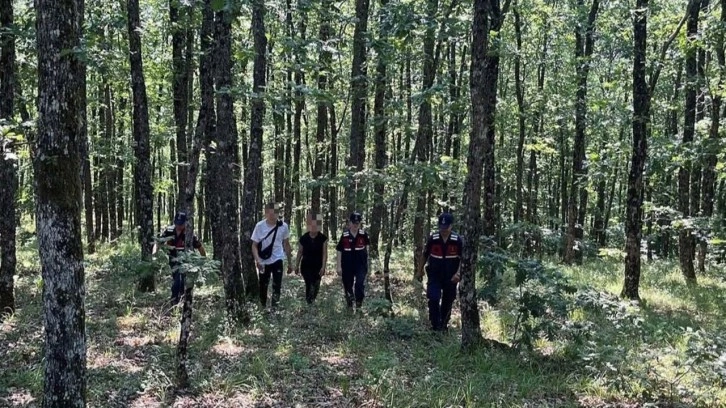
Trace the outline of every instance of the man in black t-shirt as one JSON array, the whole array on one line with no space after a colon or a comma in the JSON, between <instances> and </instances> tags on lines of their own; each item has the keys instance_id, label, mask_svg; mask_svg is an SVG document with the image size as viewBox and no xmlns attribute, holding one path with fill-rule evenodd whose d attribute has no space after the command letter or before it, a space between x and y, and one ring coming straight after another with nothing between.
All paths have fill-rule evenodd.
<instances>
[{"instance_id":1,"label":"man in black t-shirt","mask_svg":"<svg viewBox=\"0 0 726 408\"><path fill-rule=\"evenodd\" d=\"M328 248L327 244L328 238L320 230L322 222L322 217L318 214L309 212L306 218L307 232L299 238L298 252L296 260L296 273L299 271L304 278L306 290L306 300L308 304L312 304L318 295L321 280L326 271L327 257Z\"/></svg>"},{"instance_id":2,"label":"man in black t-shirt","mask_svg":"<svg viewBox=\"0 0 726 408\"><path fill-rule=\"evenodd\" d=\"M159 241L163 242L165 241L168 248L169 264L172 271L172 276L171 299L172 304L178 304L185 287L185 275L179 269L181 264L178 258L179 253L186 251L185 242L186 223L187 219L185 212L180 212L175 215L174 225L167 227L159 236ZM195 235L193 237L193 248L199 251L200 255L206 256L205 250L202 244ZM152 255L158 252L159 246L157 241L152 251Z\"/></svg>"},{"instance_id":3,"label":"man in black t-shirt","mask_svg":"<svg viewBox=\"0 0 726 408\"><path fill-rule=\"evenodd\" d=\"M336 247L337 253L337 272L342 277L345 299L348 307L352 308L354 299L359 310L361 308L365 295L365 282L368 269L368 254L369 238L366 232L360 228L362 217L360 213L355 212L350 215L348 225L348 229L344 231Z\"/></svg>"}]
</instances>

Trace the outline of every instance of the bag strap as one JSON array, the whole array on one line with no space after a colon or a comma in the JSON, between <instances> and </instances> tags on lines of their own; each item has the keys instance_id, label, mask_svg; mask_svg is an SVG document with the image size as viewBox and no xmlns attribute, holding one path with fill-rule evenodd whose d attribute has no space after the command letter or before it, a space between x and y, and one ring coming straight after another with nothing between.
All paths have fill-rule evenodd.
<instances>
[{"instance_id":1,"label":"bag strap","mask_svg":"<svg viewBox=\"0 0 726 408\"><path fill-rule=\"evenodd\" d=\"M279 226L277 223L276 225L273 229L269 231L265 237L260 241L260 247L262 244L262 242L272 235L273 235L272 240L270 245L274 245L274 244Z\"/></svg>"}]
</instances>

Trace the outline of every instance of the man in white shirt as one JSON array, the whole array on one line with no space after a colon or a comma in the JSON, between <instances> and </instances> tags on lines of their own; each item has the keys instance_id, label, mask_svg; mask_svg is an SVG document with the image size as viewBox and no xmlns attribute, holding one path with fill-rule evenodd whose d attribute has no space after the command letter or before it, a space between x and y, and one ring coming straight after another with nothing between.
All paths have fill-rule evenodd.
<instances>
[{"instance_id":1,"label":"man in white shirt","mask_svg":"<svg viewBox=\"0 0 726 408\"><path fill-rule=\"evenodd\" d=\"M271 276L273 281L272 307L276 306L280 298L283 269L283 261L287 255L288 267L288 274L292 273L292 249L289 241L290 233L288 225L279 220L276 203L270 203L265 206L265 219L257 223L252 234L252 252L258 269L260 289L260 300L263 307L267 305L268 289Z\"/></svg>"}]
</instances>

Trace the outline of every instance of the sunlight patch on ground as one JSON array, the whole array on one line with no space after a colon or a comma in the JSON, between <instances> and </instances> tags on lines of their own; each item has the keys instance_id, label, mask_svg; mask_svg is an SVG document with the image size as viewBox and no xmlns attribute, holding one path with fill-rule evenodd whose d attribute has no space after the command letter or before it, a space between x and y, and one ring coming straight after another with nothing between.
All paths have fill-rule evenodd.
<instances>
[{"instance_id":1,"label":"sunlight patch on ground","mask_svg":"<svg viewBox=\"0 0 726 408\"><path fill-rule=\"evenodd\" d=\"M235 344L229 339L223 339L212 347L212 351L217 354L221 356L235 357L247 352L253 351L249 348L240 346Z\"/></svg>"},{"instance_id":2,"label":"sunlight patch on ground","mask_svg":"<svg viewBox=\"0 0 726 408\"><path fill-rule=\"evenodd\" d=\"M1 406L19 407L23 407L36 406L33 404L36 400L31 394L29 390L23 388L10 388L8 391L8 397L4 398L0 398L0 402Z\"/></svg>"}]
</instances>

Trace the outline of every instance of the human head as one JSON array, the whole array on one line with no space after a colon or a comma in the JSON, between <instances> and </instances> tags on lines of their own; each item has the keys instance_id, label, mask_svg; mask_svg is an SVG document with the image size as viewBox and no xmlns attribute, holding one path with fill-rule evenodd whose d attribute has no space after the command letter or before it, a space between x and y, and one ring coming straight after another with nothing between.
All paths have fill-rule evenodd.
<instances>
[{"instance_id":1,"label":"human head","mask_svg":"<svg viewBox=\"0 0 726 408\"><path fill-rule=\"evenodd\" d=\"M278 219L278 215L280 209L278 204L274 202L270 202L265 205L265 217L268 222L272 223L276 223Z\"/></svg>"},{"instance_id":2,"label":"human head","mask_svg":"<svg viewBox=\"0 0 726 408\"><path fill-rule=\"evenodd\" d=\"M306 224L308 232L317 232L321 230L322 224L322 215L313 211L308 211L306 218Z\"/></svg>"},{"instance_id":3,"label":"human head","mask_svg":"<svg viewBox=\"0 0 726 408\"><path fill-rule=\"evenodd\" d=\"M348 224L349 228L355 230L359 229L360 225L362 221L362 215L358 212L352 212L349 217Z\"/></svg>"},{"instance_id":4,"label":"human head","mask_svg":"<svg viewBox=\"0 0 726 408\"><path fill-rule=\"evenodd\" d=\"M187 220L187 216L185 212L177 212L174 219L174 225L177 232L184 230Z\"/></svg>"},{"instance_id":5,"label":"human head","mask_svg":"<svg viewBox=\"0 0 726 408\"><path fill-rule=\"evenodd\" d=\"M439 232L447 234L451 232L452 225L454 221L454 217L451 213L445 212L439 216L438 220Z\"/></svg>"}]
</instances>

